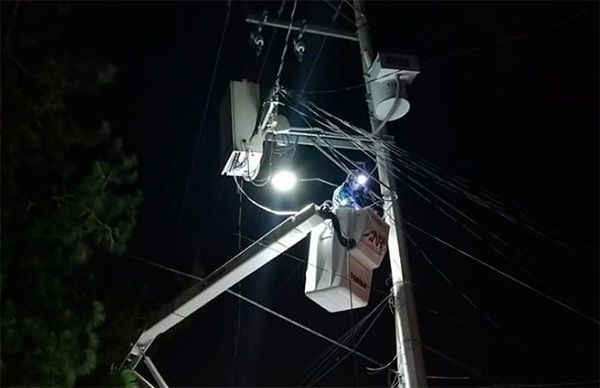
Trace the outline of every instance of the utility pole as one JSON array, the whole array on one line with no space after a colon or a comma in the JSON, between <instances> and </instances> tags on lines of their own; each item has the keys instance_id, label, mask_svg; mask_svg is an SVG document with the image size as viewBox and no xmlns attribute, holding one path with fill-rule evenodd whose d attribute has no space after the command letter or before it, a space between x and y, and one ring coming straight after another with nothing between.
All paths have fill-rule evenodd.
<instances>
[{"instance_id":1,"label":"utility pole","mask_svg":"<svg viewBox=\"0 0 600 388\"><path fill-rule=\"evenodd\" d=\"M426 377L424 367L410 272L405 241L401 221L401 212L398 199L393 194L397 192L395 179L390 179L388 164L391 159L389 152L386 147L380 147L377 157L378 172L384 201L384 209L389 209L384 216L386 221L390 226L388 241L388 247L393 285L394 310L395 322L395 339L397 351L397 370L401 373L401 377L404 387L410 388L426 386ZM374 116L374 110L368 73L374 59L369 34L369 28L365 13L364 0L353 0L355 11L355 19L366 91L366 97L372 131L375 132L381 124ZM384 136L388 134L385 126L379 130L378 134Z\"/></svg>"},{"instance_id":2,"label":"utility pole","mask_svg":"<svg viewBox=\"0 0 600 388\"><path fill-rule=\"evenodd\" d=\"M397 369L400 375L400 385L407 388L425 387L426 382L410 273L401 221L401 214L397 195L396 183L390 176L388 164L391 159L389 149L382 144L391 140L383 123L375 119L369 74L373 58L363 0L354 0L357 33L312 26L292 26L307 33L357 41L359 45L366 90L366 96L372 132L376 134L374 142L378 147L377 158L378 174L384 201L385 221L390 225L388 247L393 285L392 290L395 309L395 340L397 352ZM160 388L168 386L146 353L156 338L176 325L197 310L224 292L240 296L228 289L242 280L293 246L325 221L318 207L312 203L280 224L197 284L184 292L162 309L141 333L121 365L132 369L143 383L152 388L151 383L134 370L143 359ZM343 137L321 133L318 135L332 141L332 147L343 149L357 149L356 144ZM253 24L269 23L274 28L290 29L290 23L249 16L246 21ZM313 134L290 127L291 132L295 131L300 144L315 145ZM271 114L275 104L271 104L267 116ZM322 338L328 338L313 331ZM275 141L266 136L265 140Z\"/></svg>"}]
</instances>

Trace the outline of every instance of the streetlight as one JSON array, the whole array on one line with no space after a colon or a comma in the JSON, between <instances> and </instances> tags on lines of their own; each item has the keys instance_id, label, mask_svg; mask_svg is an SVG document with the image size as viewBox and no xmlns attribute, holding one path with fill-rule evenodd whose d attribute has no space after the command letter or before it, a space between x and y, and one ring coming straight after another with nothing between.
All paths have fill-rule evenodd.
<instances>
[{"instance_id":1,"label":"streetlight","mask_svg":"<svg viewBox=\"0 0 600 388\"><path fill-rule=\"evenodd\" d=\"M287 192L292 190L295 186L298 180L296 176L292 171L286 170L281 170L272 175L271 182L275 190L283 192Z\"/></svg>"},{"instance_id":2,"label":"streetlight","mask_svg":"<svg viewBox=\"0 0 600 388\"><path fill-rule=\"evenodd\" d=\"M357 179L357 183L362 186L363 186L367 183L368 179L367 175L363 174L359 174L356 179Z\"/></svg>"}]
</instances>

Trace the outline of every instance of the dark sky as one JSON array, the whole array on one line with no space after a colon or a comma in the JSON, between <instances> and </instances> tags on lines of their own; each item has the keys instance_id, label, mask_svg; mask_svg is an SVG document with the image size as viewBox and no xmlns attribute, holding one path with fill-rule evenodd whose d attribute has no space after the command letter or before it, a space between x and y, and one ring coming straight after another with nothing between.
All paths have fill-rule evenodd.
<instances>
[{"instance_id":1,"label":"dark sky","mask_svg":"<svg viewBox=\"0 0 600 388\"><path fill-rule=\"evenodd\" d=\"M568 257L550 238L539 238L445 191L435 190L508 242L507 258L498 255L487 241L478 241L405 187L400 190L405 218L593 317L598 316L598 2L369 2L367 9L376 50L418 55L423 63L421 73L408 91L412 106L408 116L388 126L401 147L442 167L444 174L456 174L472 182L473 190L483 187L500 195L506 203L515 203L536 219L547 221L588 248ZM273 16L280 2L235 1L205 124L201 120L226 9L226 2L137 3L74 3L73 8L72 45L87 55L117 64L121 70L113 92L113 126L124 135L128 149L138 155L144 200L131 253L189 272L195 260L210 272L237 253L237 198L231 178L219 176L217 107L229 79L256 79L263 57L257 58L247 45L250 29L243 19L244 12L259 13L266 8ZM409 234L443 272L480 307L474 310L412 247L410 254L422 342L479 371L488 381L477 378L462 381L430 380L432 386L481 386L491 382L535 384L598 379L598 326L467 259L409 228ZM169 385L299 385L329 344L247 305L242 305L238 358L232 369L239 300L224 294L194 315L172 335L159 338L150 352ZM369 311L329 314L303 296L304 265L283 256L243 281L243 294L336 339ZM353 43L329 39L307 89L332 89L361 83L358 47ZM124 266L135 282L149 282L147 304L158 307L182 291L182 280L132 261ZM349 357L318 384L343 386L381 386L387 383L387 373L366 374L366 362ZM360 351L386 364L395 355L392 315L385 310L360 346ZM313 100L338 115L366 128L368 124L362 89L318 97ZM311 202L320 203L332 194L326 186L304 184L289 198L279 198L268 189L249 189L252 196L273 207L294 209ZM294 159L303 176L341 181L345 175L311 149L300 149ZM290 88L302 88L321 39L308 36L306 60L300 64L289 54L281 83ZM254 240L282 219L260 211L244 201L242 234ZM322 0L298 3L297 18L306 18L310 24L328 24L333 12ZM424 354L427 375L472 376L469 372L426 350ZM285 33L279 32L261 81L263 89L272 86ZM376 271L374 287L385 291L389 268L386 263ZM184 195L196 137L203 130L188 193ZM308 245L304 242L290 252L305 259ZM374 291L370 308L383 296ZM283 15L288 19L292 4L289 0ZM341 17L335 26L351 28ZM494 328L484 314L499 325Z\"/></svg>"}]
</instances>

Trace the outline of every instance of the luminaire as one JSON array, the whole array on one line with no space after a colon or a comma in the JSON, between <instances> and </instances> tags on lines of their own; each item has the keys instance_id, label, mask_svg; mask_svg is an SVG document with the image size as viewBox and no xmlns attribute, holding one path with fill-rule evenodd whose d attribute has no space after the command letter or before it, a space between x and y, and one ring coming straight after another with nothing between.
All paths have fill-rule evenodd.
<instances>
[{"instance_id":1,"label":"luminaire","mask_svg":"<svg viewBox=\"0 0 600 388\"><path fill-rule=\"evenodd\" d=\"M295 174L291 171L287 170L282 170L275 173L271 178L271 182L275 190L283 192L291 191L295 186L297 182L297 178Z\"/></svg>"},{"instance_id":2,"label":"luminaire","mask_svg":"<svg viewBox=\"0 0 600 388\"><path fill-rule=\"evenodd\" d=\"M357 177L357 183L360 185L365 185L367 183L368 179L368 177L364 174L359 174Z\"/></svg>"}]
</instances>

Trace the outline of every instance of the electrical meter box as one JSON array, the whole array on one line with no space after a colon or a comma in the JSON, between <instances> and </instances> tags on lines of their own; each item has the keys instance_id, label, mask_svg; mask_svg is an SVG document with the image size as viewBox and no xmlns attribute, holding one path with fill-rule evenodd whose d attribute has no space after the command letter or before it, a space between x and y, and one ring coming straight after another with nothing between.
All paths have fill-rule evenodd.
<instances>
[{"instance_id":1,"label":"electrical meter box","mask_svg":"<svg viewBox=\"0 0 600 388\"><path fill-rule=\"evenodd\" d=\"M306 296L331 313L363 307L367 305L369 301L372 276L372 271L379 266L387 250L387 236L390 228L376 213L368 209L356 210L350 207L340 207L336 211L342 234L348 239L353 238L357 244L351 249L344 247L339 240L329 219L311 232L308 264L306 273L305 292Z\"/></svg>"},{"instance_id":2,"label":"electrical meter box","mask_svg":"<svg viewBox=\"0 0 600 388\"><path fill-rule=\"evenodd\" d=\"M223 166L222 175L247 177L253 180L258 174L263 151L263 134L255 133L260 104L260 96L259 85L254 83L245 80L241 81L231 81L221 102L219 110L221 135L221 162Z\"/></svg>"}]
</instances>

